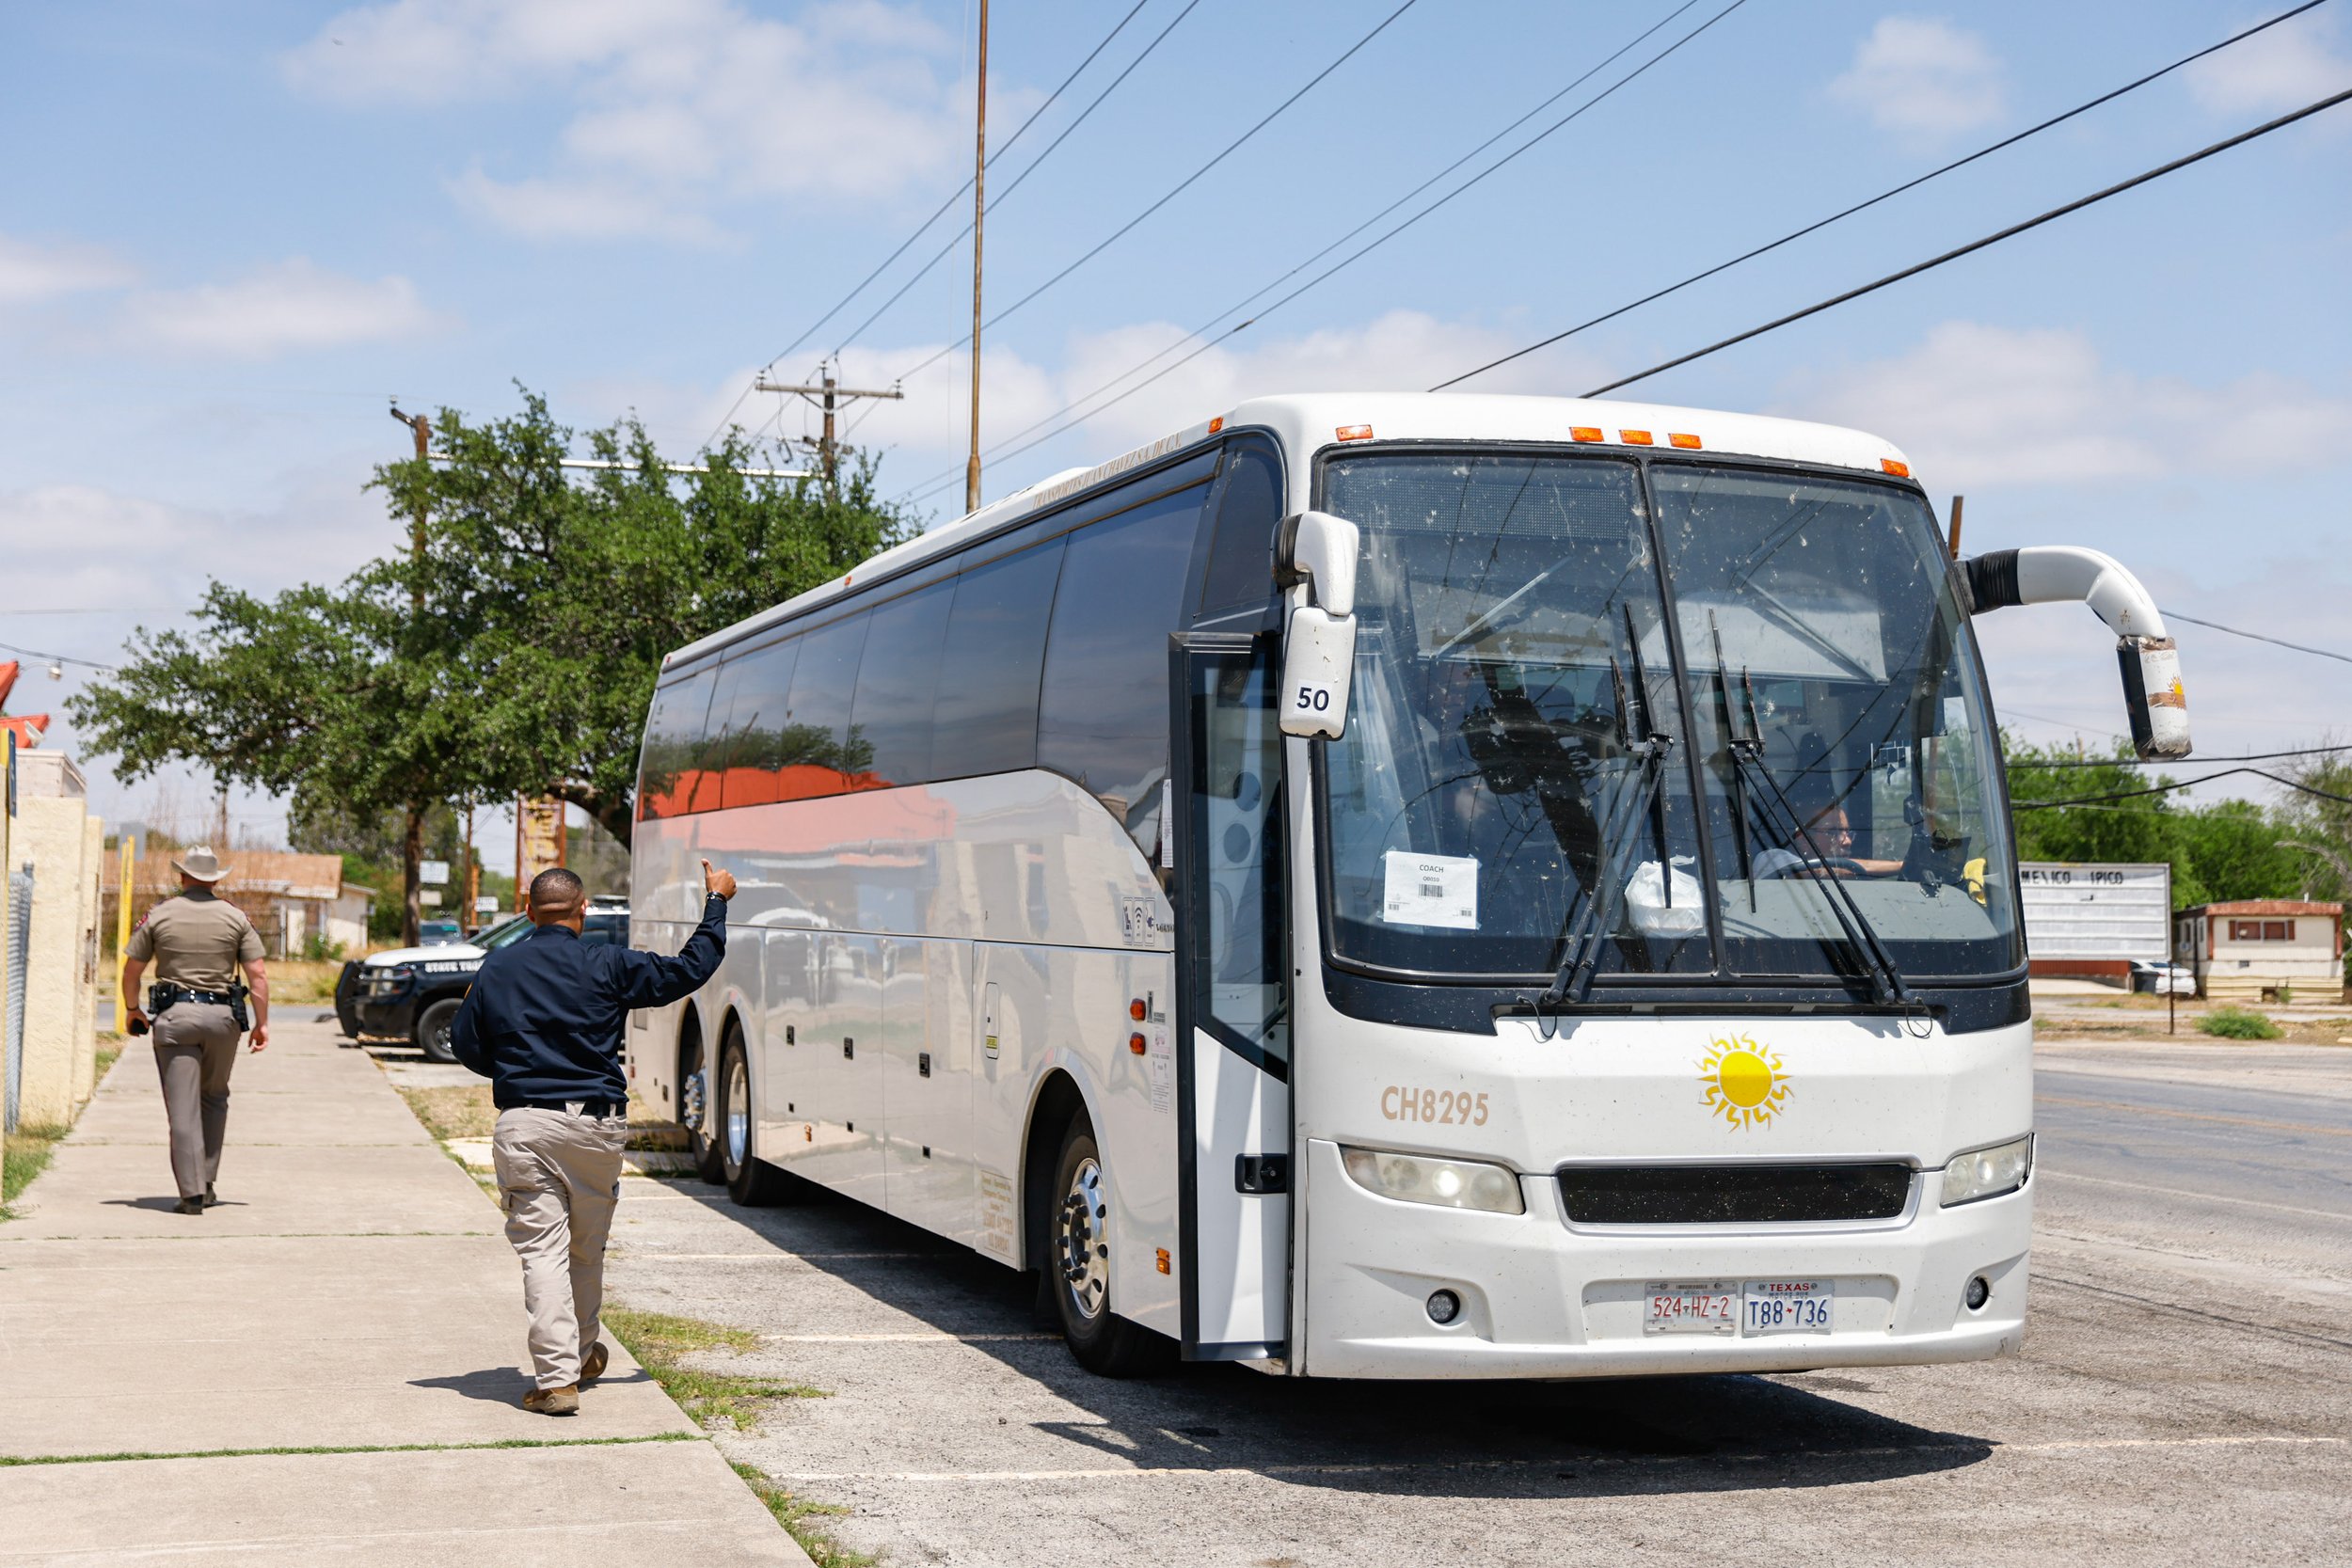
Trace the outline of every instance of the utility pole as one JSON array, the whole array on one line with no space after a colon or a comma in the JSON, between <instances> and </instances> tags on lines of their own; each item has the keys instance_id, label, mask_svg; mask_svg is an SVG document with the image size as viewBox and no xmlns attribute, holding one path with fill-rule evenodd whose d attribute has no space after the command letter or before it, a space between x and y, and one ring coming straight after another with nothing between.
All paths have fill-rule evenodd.
<instances>
[{"instance_id":1,"label":"utility pole","mask_svg":"<svg viewBox=\"0 0 2352 1568\"><path fill-rule=\"evenodd\" d=\"M412 612L421 619L423 609L422 565L424 557L427 517L425 502L420 498L412 523L411 553L415 570L412 581ZM412 429L416 457L421 461L428 459L431 420L427 415L406 416L394 404L389 410L391 417Z\"/></svg>"},{"instance_id":2,"label":"utility pole","mask_svg":"<svg viewBox=\"0 0 2352 1568\"><path fill-rule=\"evenodd\" d=\"M985 118L989 18L989 0L979 0L977 59L976 77L976 145L974 186L973 325L971 339L970 448L966 474L966 514L979 510L981 464L979 449L981 386L982 272L982 227L985 210L984 181L986 155Z\"/></svg>"},{"instance_id":3,"label":"utility pole","mask_svg":"<svg viewBox=\"0 0 2352 1568\"><path fill-rule=\"evenodd\" d=\"M822 475L829 499L837 492L837 412L840 403L864 398L903 400L904 392L897 385L888 390L843 388L838 384L833 365L829 361L820 367L820 382L814 386L771 383L764 375L755 380L755 390L799 395L818 404L823 413L822 436L818 444Z\"/></svg>"}]
</instances>

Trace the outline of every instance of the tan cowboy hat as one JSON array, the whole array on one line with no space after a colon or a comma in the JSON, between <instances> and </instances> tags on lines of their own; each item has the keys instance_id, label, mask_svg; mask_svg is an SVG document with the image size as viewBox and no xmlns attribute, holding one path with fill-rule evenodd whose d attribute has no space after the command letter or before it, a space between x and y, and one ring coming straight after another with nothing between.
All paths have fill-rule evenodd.
<instances>
[{"instance_id":1,"label":"tan cowboy hat","mask_svg":"<svg viewBox=\"0 0 2352 1568\"><path fill-rule=\"evenodd\" d=\"M215 882L226 875L226 870L209 846L197 846L187 850L183 857L171 862L174 869L194 879L208 883Z\"/></svg>"}]
</instances>

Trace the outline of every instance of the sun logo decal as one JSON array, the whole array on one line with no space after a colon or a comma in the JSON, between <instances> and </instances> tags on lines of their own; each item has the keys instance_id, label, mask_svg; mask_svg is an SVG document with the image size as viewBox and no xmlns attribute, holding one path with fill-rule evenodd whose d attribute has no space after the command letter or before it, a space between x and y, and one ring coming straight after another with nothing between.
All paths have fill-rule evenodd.
<instances>
[{"instance_id":1,"label":"sun logo decal","mask_svg":"<svg viewBox=\"0 0 2352 1568\"><path fill-rule=\"evenodd\" d=\"M1788 1079L1779 1056L1768 1047L1757 1044L1752 1037L1739 1036L1710 1040L1708 1050L1700 1064L1708 1109L1738 1129L1768 1124L1785 1108L1790 1093Z\"/></svg>"}]
</instances>

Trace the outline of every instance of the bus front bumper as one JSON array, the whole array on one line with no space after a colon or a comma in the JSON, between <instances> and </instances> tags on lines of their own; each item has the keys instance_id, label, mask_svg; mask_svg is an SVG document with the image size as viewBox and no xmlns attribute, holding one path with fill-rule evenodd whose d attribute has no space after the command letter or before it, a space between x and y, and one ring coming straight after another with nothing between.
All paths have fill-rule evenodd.
<instances>
[{"instance_id":1,"label":"bus front bumper","mask_svg":"<svg viewBox=\"0 0 2352 1568\"><path fill-rule=\"evenodd\" d=\"M1336 1143L1308 1141L1305 1354L1293 1363L1305 1375L1375 1378L1565 1378L1767 1371L1971 1361L2016 1353L2022 1342L2028 1277L2032 1190L1948 1209L1937 1208L1932 1183L1915 1180L1912 1210L1898 1220L1849 1227L1576 1227L1567 1223L1556 1181L1546 1174L1522 1177L1527 1213L1505 1215L1404 1203L1368 1192L1346 1176ZM1836 1291L1830 1330L1761 1334L1654 1333L1645 1320L1653 1285L1710 1284L1742 1291L1750 1282L1825 1281ZM1433 1322L1428 1301L1443 1290L1461 1303L1451 1323ZM1990 1291L1979 1308L1964 1304L1971 1281L1982 1277Z\"/></svg>"}]
</instances>

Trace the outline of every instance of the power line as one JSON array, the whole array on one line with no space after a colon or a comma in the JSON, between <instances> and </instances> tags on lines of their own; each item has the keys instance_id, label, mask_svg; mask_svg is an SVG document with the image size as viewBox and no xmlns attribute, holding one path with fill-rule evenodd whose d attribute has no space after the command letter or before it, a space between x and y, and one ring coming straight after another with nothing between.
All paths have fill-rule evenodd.
<instances>
[{"instance_id":1,"label":"power line","mask_svg":"<svg viewBox=\"0 0 2352 1568\"><path fill-rule=\"evenodd\" d=\"M1595 398L1722 351L1943 265L2273 133L2352 99L2352 89L2345 89L2218 142L1934 257L1718 341L1587 391L1582 396Z\"/></svg>"},{"instance_id":2,"label":"power line","mask_svg":"<svg viewBox=\"0 0 2352 1568\"><path fill-rule=\"evenodd\" d=\"M763 369L771 368L776 362L796 350L866 288L943 215L950 210L973 185L968 177L952 194L858 284L800 334L792 342L771 358ZM1026 131L1117 37L1150 0L1137 0L1136 4L1070 73L999 147L986 161L990 166L1010 150ZM703 444L706 448L733 417L753 388L747 387ZM1074 122L1023 172L1022 180L1049 155L1075 126ZM1100 95L1078 119L1081 122L1102 100ZM1187 14L1198 0L1184 7ZM1123 81L1127 71L1122 71L1119 80ZM1132 63L1127 71L1135 69ZM1157 40L1151 47L1156 48Z\"/></svg>"},{"instance_id":3,"label":"power line","mask_svg":"<svg viewBox=\"0 0 2352 1568\"><path fill-rule=\"evenodd\" d=\"M983 323L983 327L993 327L1072 275L1210 172L1345 63L1419 1L1406 0L1341 55L1235 139L1124 224L1039 285ZM971 342L970 335L942 348L900 374L904 379Z\"/></svg>"},{"instance_id":4,"label":"power line","mask_svg":"<svg viewBox=\"0 0 2352 1568\"><path fill-rule=\"evenodd\" d=\"M2314 656L2352 664L2352 656L2293 642L2266 635L2229 626L2169 610L2162 611L2168 618Z\"/></svg>"},{"instance_id":5,"label":"power line","mask_svg":"<svg viewBox=\"0 0 2352 1568\"><path fill-rule=\"evenodd\" d=\"M2352 795L2342 794L2311 785L2258 768L2242 767L2230 768L2194 780L2165 784L2145 788L2057 800L2012 802L2012 811L2051 809L2097 804L2109 801L2160 795L2198 786L2238 774L2251 774L2304 794L2339 802L2352 803Z\"/></svg>"},{"instance_id":6,"label":"power line","mask_svg":"<svg viewBox=\"0 0 2352 1568\"><path fill-rule=\"evenodd\" d=\"M1470 190L1536 146L1703 34L1746 2L1735 1L1466 181L1247 319L1122 392L1043 436L1008 450L1002 442L990 455L1010 455L1043 443L1093 418L1184 367L1203 353L1260 323ZM1026 429L1057 420L1195 337L1203 337L1209 327L1276 287L1438 179L1590 77L1623 56L1691 8L1697 0L1687 1L1563 89L1456 163L1313 257L1154 356ZM915 491L930 494L938 487L937 480L926 480L900 499L913 499Z\"/></svg>"},{"instance_id":7,"label":"power line","mask_svg":"<svg viewBox=\"0 0 2352 1568\"><path fill-rule=\"evenodd\" d=\"M2100 759L2026 760L2004 759L2009 767L2021 769L2151 767L2174 765L2178 759L2145 759L2131 757ZM2197 758L2199 765L2225 762L2241 763L2334 753L2352 750L2352 745L2336 745L2247 754L2203 757Z\"/></svg>"},{"instance_id":8,"label":"power line","mask_svg":"<svg viewBox=\"0 0 2352 1568\"><path fill-rule=\"evenodd\" d=\"M1035 171L1037 167L1108 98L1197 6L1200 0L1189 0L1187 4L1125 69L1000 193L987 201L986 209L990 214ZM969 222L842 341L832 353L835 359L941 261L953 253L974 230ZM969 180L962 189L970 190Z\"/></svg>"},{"instance_id":9,"label":"power line","mask_svg":"<svg viewBox=\"0 0 2352 1568\"><path fill-rule=\"evenodd\" d=\"M1429 388L1434 393L1557 343L1824 229L2089 112L2327 2L2323 0L2304 0L2304 3L2053 117L1810 224L1608 311Z\"/></svg>"},{"instance_id":10,"label":"power line","mask_svg":"<svg viewBox=\"0 0 2352 1568\"><path fill-rule=\"evenodd\" d=\"M17 655L22 657L46 661L55 664L72 664L109 672L115 671L118 667L109 663L69 656L42 652L0 641L0 651Z\"/></svg>"},{"instance_id":11,"label":"power line","mask_svg":"<svg viewBox=\"0 0 2352 1568\"><path fill-rule=\"evenodd\" d=\"M1279 277L1214 316L1194 330L1180 335L1156 353L1030 424L1000 440L989 455L999 453L1032 432L1056 421L1144 371L1278 288L1470 161L1639 45L1699 2L1685 0L1648 28L1459 157ZM933 478L920 482L910 489L927 489L938 482ZM1525 151L1540 136L1517 150Z\"/></svg>"}]
</instances>

